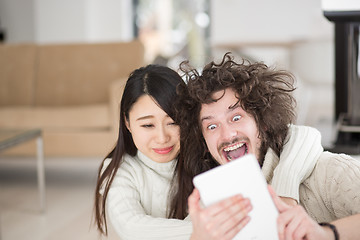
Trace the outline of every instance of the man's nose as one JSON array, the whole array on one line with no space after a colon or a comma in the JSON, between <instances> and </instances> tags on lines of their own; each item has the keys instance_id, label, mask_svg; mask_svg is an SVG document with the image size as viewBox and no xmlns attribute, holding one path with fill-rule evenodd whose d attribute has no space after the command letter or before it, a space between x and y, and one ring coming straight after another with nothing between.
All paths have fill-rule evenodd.
<instances>
[{"instance_id":1,"label":"man's nose","mask_svg":"<svg viewBox=\"0 0 360 240\"><path fill-rule=\"evenodd\" d=\"M226 123L222 125L221 130L221 135L223 139L223 140L228 141L232 140L237 134L237 130L235 126L232 124L230 123Z\"/></svg>"}]
</instances>

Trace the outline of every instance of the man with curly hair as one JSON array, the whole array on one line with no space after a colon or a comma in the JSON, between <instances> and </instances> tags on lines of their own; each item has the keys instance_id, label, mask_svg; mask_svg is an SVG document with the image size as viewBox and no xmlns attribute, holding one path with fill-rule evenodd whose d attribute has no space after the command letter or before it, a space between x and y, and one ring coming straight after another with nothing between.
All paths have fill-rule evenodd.
<instances>
[{"instance_id":1,"label":"man with curly hair","mask_svg":"<svg viewBox=\"0 0 360 240\"><path fill-rule=\"evenodd\" d=\"M189 212L194 226L200 230L202 226L204 231L195 233L200 237L218 236L222 239L217 228L219 222L230 224L227 220L215 218L219 211L204 209L199 206L200 197L197 189L193 191L192 178L196 175L220 164L225 164L246 154L254 154L257 158L268 183L272 184L276 167L280 164L279 157L287 140L287 135L295 119L295 100L291 94L295 89L293 76L288 72L273 69L262 63L251 63L247 61L235 62L230 54L225 54L220 64L212 62L205 66L200 75L195 69L183 65L182 69L186 76L186 83L178 88L179 99L178 110L178 121L181 131L181 150L176 170L178 184L175 186L171 209L174 217L185 216ZM360 162L344 154L335 154L328 152L322 152L313 170L299 186L299 205L291 207L278 200L277 195L273 197L280 213L278 221L279 239L339 239L339 233L342 239L358 239L360 232ZM248 212L250 206L244 204L243 219L238 225L234 234L249 221Z\"/></svg>"}]
</instances>

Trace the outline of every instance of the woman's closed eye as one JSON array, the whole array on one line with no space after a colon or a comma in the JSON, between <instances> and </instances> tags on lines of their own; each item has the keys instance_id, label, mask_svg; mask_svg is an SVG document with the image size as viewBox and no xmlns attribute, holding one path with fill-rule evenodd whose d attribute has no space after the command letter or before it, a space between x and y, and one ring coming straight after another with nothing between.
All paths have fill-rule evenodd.
<instances>
[{"instance_id":1,"label":"woman's closed eye","mask_svg":"<svg viewBox=\"0 0 360 240\"><path fill-rule=\"evenodd\" d=\"M151 128L155 126L152 124L142 124L141 127L146 128Z\"/></svg>"},{"instance_id":2,"label":"woman's closed eye","mask_svg":"<svg viewBox=\"0 0 360 240\"><path fill-rule=\"evenodd\" d=\"M167 124L169 125L178 125L174 122L170 122L170 123Z\"/></svg>"}]
</instances>

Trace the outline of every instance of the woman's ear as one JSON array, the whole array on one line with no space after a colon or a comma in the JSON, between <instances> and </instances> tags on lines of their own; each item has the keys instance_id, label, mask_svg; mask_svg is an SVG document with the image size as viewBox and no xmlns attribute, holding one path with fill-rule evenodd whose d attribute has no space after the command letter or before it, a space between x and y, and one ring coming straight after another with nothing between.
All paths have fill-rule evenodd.
<instances>
[{"instance_id":1,"label":"woman's ear","mask_svg":"<svg viewBox=\"0 0 360 240\"><path fill-rule=\"evenodd\" d=\"M125 125L129 132L131 133L130 124L127 117L125 115L124 118Z\"/></svg>"}]
</instances>

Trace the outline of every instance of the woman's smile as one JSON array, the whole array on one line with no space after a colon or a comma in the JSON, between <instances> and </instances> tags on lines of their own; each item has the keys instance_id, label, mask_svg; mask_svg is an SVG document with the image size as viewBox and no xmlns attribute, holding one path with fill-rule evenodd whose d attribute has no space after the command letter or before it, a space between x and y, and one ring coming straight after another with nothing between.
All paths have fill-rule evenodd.
<instances>
[{"instance_id":1,"label":"woman's smile","mask_svg":"<svg viewBox=\"0 0 360 240\"><path fill-rule=\"evenodd\" d=\"M173 149L173 146L169 147L163 148L153 148L154 152L155 152L159 154L166 154L170 153Z\"/></svg>"}]
</instances>

